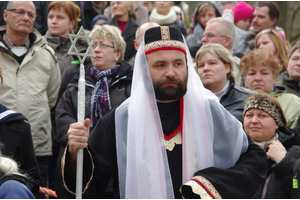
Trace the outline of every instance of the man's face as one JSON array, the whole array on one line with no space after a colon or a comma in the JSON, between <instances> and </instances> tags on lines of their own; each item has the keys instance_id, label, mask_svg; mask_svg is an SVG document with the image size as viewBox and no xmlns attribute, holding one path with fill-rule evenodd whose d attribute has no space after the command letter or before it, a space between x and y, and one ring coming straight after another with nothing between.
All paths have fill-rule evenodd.
<instances>
[{"instance_id":1,"label":"man's face","mask_svg":"<svg viewBox=\"0 0 300 200\"><path fill-rule=\"evenodd\" d=\"M186 55L182 51L174 50L160 50L147 54L147 58L149 69L153 84L156 96L157 101L162 102L169 102L174 101L179 99L186 93L187 87L187 76L188 76L186 60Z\"/></svg>"},{"instance_id":2,"label":"man's face","mask_svg":"<svg viewBox=\"0 0 300 200\"><path fill-rule=\"evenodd\" d=\"M14 1L11 8L7 10L12 10L10 11L5 10L3 14L5 20L7 24L7 32L10 33L19 34L23 34L28 35L32 30L35 19L36 14L36 10L34 5L32 2L26 1Z\"/></svg>"},{"instance_id":3,"label":"man's face","mask_svg":"<svg viewBox=\"0 0 300 200\"><path fill-rule=\"evenodd\" d=\"M261 7L257 7L254 12L253 15L253 19L252 23L253 27L253 30L256 34L263 30L268 28L272 28L275 26L277 19L271 19L269 15L269 9L267 6L263 6Z\"/></svg>"},{"instance_id":4,"label":"man's face","mask_svg":"<svg viewBox=\"0 0 300 200\"><path fill-rule=\"evenodd\" d=\"M228 44L227 37L221 33L219 29L220 25L218 22L215 22L208 24L204 32L202 40L204 45L212 43L216 43L220 44L226 48L229 48Z\"/></svg>"}]
</instances>

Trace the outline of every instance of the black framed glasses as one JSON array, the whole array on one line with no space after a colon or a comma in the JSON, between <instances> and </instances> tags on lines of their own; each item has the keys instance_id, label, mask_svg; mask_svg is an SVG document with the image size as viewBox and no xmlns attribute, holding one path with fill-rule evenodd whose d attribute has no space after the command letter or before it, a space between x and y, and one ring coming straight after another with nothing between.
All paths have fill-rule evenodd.
<instances>
[{"instance_id":1,"label":"black framed glasses","mask_svg":"<svg viewBox=\"0 0 300 200\"><path fill-rule=\"evenodd\" d=\"M93 50L94 48L95 50L98 45L100 48L101 49L114 48L114 46L109 45L101 43L97 44L95 42L92 46Z\"/></svg>"},{"instance_id":2,"label":"black framed glasses","mask_svg":"<svg viewBox=\"0 0 300 200\"><path fill-rule=\"evenodd\" d=\"M6 11L11 12L12 12L17 15L21 17L22 17L27 13L28 16L31 21L32 19L32 21L36 19L36 14L31 12L26 12L25 10L21 9L9 9Z\"/></svg>"}]
</instances>

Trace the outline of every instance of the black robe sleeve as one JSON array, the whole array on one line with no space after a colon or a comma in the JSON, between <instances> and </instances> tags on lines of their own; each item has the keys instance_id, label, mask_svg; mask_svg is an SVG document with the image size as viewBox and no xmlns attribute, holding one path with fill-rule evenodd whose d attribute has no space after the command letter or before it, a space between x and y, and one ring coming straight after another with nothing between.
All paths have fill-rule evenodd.
<instances>
[{"instance_id":1,"label":"black robe sleeve","mask_svg":"<svg viewBox=\"0 0 300 200\"><path fill-rule=\"evenodd\" d=\"M233 199L237 198L240 199L251 198L260 185L261 185L266 177L267 173L267 158L265 154L248 136L249 146L246 152L242 154L236 164L232 167L227 169L223 169L211 167L198 171L194 174L196 176L191 180L195 180L208 194L217 198ZM182 194L186 197L191 197L196 198L195 194L191 194L191 189L185 187Z\"/></svg>"},{"instance_id":2,"label":"black robe sleeve","mask_svg":"<svg viewBox=\"0 0 300 200\"><path fill-rule=\"evenodd\" d=\"M114 110L111 112L107 113L105 117L100 120L89 137L88 144L88 148L84 149L83 176L83 190L82 198L105 198L105 192L111 177L114 179L114 184L115 198L119 198L118 180L117 159L116 154L115 131ZM60 153L55 182L57 187L55 188L59 198L75 198L76 184L76 177L68 171L68 158L67 147Z\"/></svg>"}]
</instances>

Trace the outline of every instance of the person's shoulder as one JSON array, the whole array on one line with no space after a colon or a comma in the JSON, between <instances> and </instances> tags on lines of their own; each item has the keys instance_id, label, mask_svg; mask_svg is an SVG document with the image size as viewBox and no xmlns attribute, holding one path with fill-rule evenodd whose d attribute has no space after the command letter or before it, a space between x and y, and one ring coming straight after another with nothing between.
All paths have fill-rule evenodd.
<instances>
[{"instance_id":1,"label":"person's shoulder","mask_svg":"<svg viewBox=\"0 0 300 200\"><path fill-rule=\"evenodd\" d=\"M247 88L236 85L234 85L234 89L239 92L247 95L253 95L257 93L256 91L251 90Z\"/></svg>"},{"instance_id":2,"label":"person's shoulder","mask_svg":"<svg viewBox=\"0 0 300 200\"><path fill-rule=\"evenodd\" d=\"M43 49L41 50L45 49L46 50L57 60L55 55L55 51L53 49L48 43L46 37L42 36L38 31L39 30L33 29L32 33L36 38L34 44L31 46L36 49L34 50Z\"/></svg>"},{"instance_id":3,"label":"person's shoulder","mask_svg":"<svg viewBox=\"0 0 300 200\"><path fill-rule=\"evenodd\" d=\"M123 74L123 73L128 74L132 76L133 72L133 68L130 64L130 63L124 60L122 60L120 64L120 73Z\"/></svg>"},{"instance_id":4,"label":"person's shoulder","mask_svg":"<svg viewBox=\"0 0 300 200\"><path fill-rule=\"evenodd\" d=\"M0 187L0 198L3 199L33 199L35 198L31 191L23 184L17 180L9 179L2 183Z\"/></svg>"}]
</instances>

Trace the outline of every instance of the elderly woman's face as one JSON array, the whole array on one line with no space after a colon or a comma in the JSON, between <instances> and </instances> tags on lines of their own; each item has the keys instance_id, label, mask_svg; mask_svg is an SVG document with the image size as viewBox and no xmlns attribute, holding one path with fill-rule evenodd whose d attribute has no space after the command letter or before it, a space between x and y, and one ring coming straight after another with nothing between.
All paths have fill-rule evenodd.
<instances>
[{"instance_id":1,"label":"elderly woman's face","mask_svg":"<svg viewBox=\"0 0 300 200\"><path fill-rule=\"evenodd\" d=\"M227 81L227 75L230 71L230 69L229 65L225 65L222 61L213 54L209 53L205 53L199 60L196 60L197 68L198 75L199 75L202 82L205 87L206 88L210 90L214 93L220 92L225 85Z\"/></svg>"},{"instance_id":2,"label":"elderly woman's face","mask_svg":"<svg viewBox=\"0 0 300 200\"><path fill-rule=\"evenodd\" d=\"M94 67L99 70L102 71L113 68L116 64L121 55L121 53L119 52L115 52L113 45L113 43L109 40L105 38L103 39L97 38L94 43L93 47L96 57L91 57L91 61L92 61Z\"/></svg>"},{"instance_id":3,"label":"elderly woman's face","mask_svg":"<svg viewBox=\"0 0 300 200\"><path fill-rule=\"evenodd\" d=\"M259 109L250 109L245 113L243 123L244 129L247 135L249 135L254 141L261 142L269 141L274 135L278 126L275 121L274 118L264 111Z\"/></svg>"},{"instance_id":4,"label":"elderly woman's face","mask_svg":"<svg viewBox=\"0 0 300 200\"><path fill-rule=\"evenodd\" d=\"M260 65L250 66L245 76L245 83L248 88L255 91L260 92L264 92L268 93L272 91L276 81L276 76L275 78L269 66L266 66L259 64Z\"/></svg>"},{"instance_id":5,"label":"elderly woman's face","mask_svg":"<svg viewBox=\"0 0 300 200\"><path fill-rule=\"evenodd\" d=\"M289 77L295 80L300 81L300 51L299 49L295 51L292 55L289 60L288 65L287 72L288 70Z\"/></svg>"}]
</instances>

